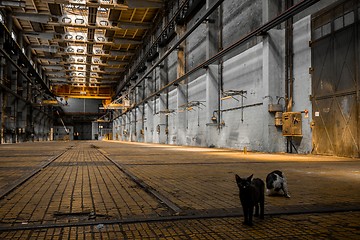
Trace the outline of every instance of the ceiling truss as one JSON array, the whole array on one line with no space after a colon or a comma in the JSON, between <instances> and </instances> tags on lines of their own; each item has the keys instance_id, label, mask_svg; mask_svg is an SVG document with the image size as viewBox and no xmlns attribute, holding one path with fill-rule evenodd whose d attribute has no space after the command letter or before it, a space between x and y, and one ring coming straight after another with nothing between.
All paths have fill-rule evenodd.
<instances>
[{"instance_id":1,"label":"ceiling truss","mask_svg":"<svg viewBox=\"0 0 360 240\"><path fill-rule=\"evenodd\" d=\"M76 97L111 98L114 94L113 90L121 82L121 74L127 69L138 49L144 44L143 39L154 24L154 20L164 6L163 0L52 0L45 1L41 0L25 0L21 1L9 0L10 4L6 6L2 0L1 6L11 9L14 23L19 28L26 41L35 60L41 65L50 83L52 92L58 96Z\"/></svg>"}]
</instances>

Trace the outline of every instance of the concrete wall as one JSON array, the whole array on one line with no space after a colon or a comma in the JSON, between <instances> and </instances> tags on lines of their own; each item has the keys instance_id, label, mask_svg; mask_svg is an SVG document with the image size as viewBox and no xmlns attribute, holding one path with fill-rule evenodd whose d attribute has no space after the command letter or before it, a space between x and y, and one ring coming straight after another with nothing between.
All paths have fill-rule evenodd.
<instances>
[{"instance_id":1,"label":"concrete wall","mask_svg":"<svg viewBox=\"0 0 360 240\"><path fill-rule=\"evenodd\" d=\"M158 107L165 105L166 98L160 97L145 104L144 131L144 138L140 141L183 145L242 149L246 148L251 151L280 152L286 152L286 139L282 134L281 126L276 128L274 114L268 111L268 104L281 103L285 111L285 103L283 99L285 95L285 30L280 28L270 30L267 34L255 38L231 52L223 58L223 62L212 65L193 74L178 86L170 89L168 93L168 114L158 112L163 109ZM302 113L303 120L302 127L303 137L295 139L294 143L299 153L310 153L312 148L311 115L311 76L308 71L311 66L311 49L308 44L311 39L311 16L306 15L297 15L293 24L294 72L294 86L293 111L303 112L308 109L309 117ZM222 46L227 47L262 24L261 16L267 16L270 20L275 13L261 15L264 10L262 0L241 2L234 0L224 2L222 8ZM185 57L186 61L186 71L191 70L207 59L207 52L214 43L209 40L208 34L211 22L200 26L186 41ZM167 81L173 81L177 76L178 61L175 52L166 60L167 72ZM128 112L113 123L119 135L130 124L128 118L134 113ZM230 90L244 91L243 96L234 96L234 98L220 100L222 91ZM166 141L162 141L160 136L157 132L157 126L163 126L164 122L167 129ZM214 90L209 90L211 80L222 81L221 87L213 85ZM202 103L189 109L183 107L184 103L198 102ZM327 5L317 4L311 12L315 12ZM212 122L211 116L213 112L218 121L217 123ZM121 140L130 140L123 136Z\"/></svg>"},{"instance_id":2,"label":"concrete wall","mask_svg":"<svg viewBox=\"0 0 360 240\"><path fill-rule=\"evenodd\" d=\"M311 39L311 20L310 16L308 16L298 21L294 25L294 88L293 111L298 111L302 112L308 109L308 116L302 113L302 127L303 137L296 140L296 146L300 153L311 153L312 147L312 132L311 128L312 116L312 104L310 99L311 93L311 74L308 72L311 67L311 47L309 46L309 42Z\"/></svg>"},{"instance_id":3,"label":"concrete wall","mask_svg":"<svg viewBox=\"0 0 360 240\"><path fill-rule=\"evenodd\" d=\"M66 132L64 127L62 126L55 126L54 129L54 140L57 141L63 141L74 140L74 135L73 137L74 129L71 125L71 127L67 127L68 131L69 132Z\"/></svg>"},{"instance_id":4,"label":"concrete wall","mask_svg":"<svg viewBox=\"0 0 360 240\"><path fill-rule=\"evenodd\" d=\"M68 104L69 105L63 106L63 110L66 112L80 112L89 113L87 112L95 113L99 112L99 108L100 104L102 107L102 102L101 100L93 99L80 99L70 98L67 100ZM65 103L65 100L62 100L62 103Z\"/></svg>"}]
</instances>

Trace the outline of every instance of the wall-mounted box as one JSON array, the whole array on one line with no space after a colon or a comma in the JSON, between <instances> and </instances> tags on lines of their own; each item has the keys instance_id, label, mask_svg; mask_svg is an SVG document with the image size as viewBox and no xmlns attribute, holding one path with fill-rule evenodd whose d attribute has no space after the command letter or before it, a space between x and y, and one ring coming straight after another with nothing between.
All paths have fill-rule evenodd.
<instances>
[{"instance_id":1,"label":"wall-mounted box","mask_svg":"<svg viewBox=\"0 0 360 240\"><path fill-rule=\"evenodd\" d=\"M268 104L268 112L272 113L279 112L283 112L283 108L281 104Z\"/></svg>"},{"instance_id":2,"label":"wall-mounted box","mask_svg":"<svg viewBox=\"0 0 360 240\"><path fill-rule=\"evenodd\" d=\"M282 116L282 125L283 123L282 130L283 136L296 136L301 137L302 135L302 117L301 112L284 112Z\"/></svg>"},{"instance_id":3,"label":"wall-mounted box","mask_svg":"<svg viewBox=\"0 0 360 240\"><path fill-rule=\"evenodd\" d=\"M282 120L282 118L283 112L276 112L275 115L275 126L277 127L281 127L283 125Z\"/></svg>"}]
</instances>

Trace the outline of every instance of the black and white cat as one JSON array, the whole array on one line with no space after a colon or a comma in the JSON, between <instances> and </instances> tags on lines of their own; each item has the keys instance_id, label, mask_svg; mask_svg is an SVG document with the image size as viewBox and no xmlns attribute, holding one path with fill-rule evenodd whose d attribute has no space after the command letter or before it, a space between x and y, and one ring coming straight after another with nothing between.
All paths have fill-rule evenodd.
<instances>
[{"instance_id":1,"label":"black and white cat","mask_svg":"<svg viewBox=\"0 0 360 240\"><path fill-rule=\"evenodd\" d=\"M240 200L243 210L244 216L244 220L243 224L251 226L253 225L252 220L254 209L255 206L255 215L253 216L258 216L262 219L264 219L264 198L265 184L261 179L257 178L252 179L253 175L252 175L247 178L241 178L236 173L235 177L239 190L239 194ZM260 214L259 212L260 209Z\"/></svg>"},{"instance_id":2,"label":"black and white cat","mask_svg":"<svg viewBox=\"0 0 360 240\"><path fill-rule=\"evenodd\" d=\"M285 176L283 172L278 170L275 170L267 175L266 180L266 188L267 195L282 195L288 198L290 198L289 191L288 193L287 181Z\"/></svg>"}]
</instances>

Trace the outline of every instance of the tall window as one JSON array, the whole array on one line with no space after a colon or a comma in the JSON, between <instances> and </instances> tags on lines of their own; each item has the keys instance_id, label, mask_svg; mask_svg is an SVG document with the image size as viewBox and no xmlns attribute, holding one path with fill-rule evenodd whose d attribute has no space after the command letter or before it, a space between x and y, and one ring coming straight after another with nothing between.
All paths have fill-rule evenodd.
<instances>
[{"instance_id":1,"label":"tall window","mask_svg":"<svg viewBox=\"0 0 360 240\"><path fill-rule=\"evenodd\" d=\"M5 20L4 16L2 12L0 12L0 22L5 25Z\"/></svg>"},{"instance_id":2,"label":"tall window","mask_svg":"<svg viewBox=\"0 0 360 240\"><path fill-rule=\"evenodd\" d=\"M14 31L12 31L11 34L11 36L16 43L17 41L16 35Z\"/></svg>"}]
</instances>

